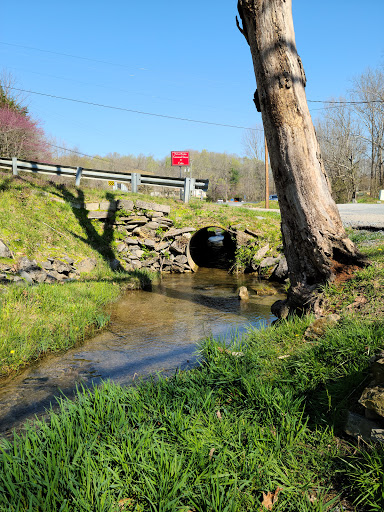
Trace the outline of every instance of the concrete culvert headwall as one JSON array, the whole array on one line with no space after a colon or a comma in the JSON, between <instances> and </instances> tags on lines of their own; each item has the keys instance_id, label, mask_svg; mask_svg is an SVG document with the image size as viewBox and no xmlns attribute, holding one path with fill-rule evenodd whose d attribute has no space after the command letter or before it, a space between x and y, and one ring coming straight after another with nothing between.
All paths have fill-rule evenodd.
<instances>
[{"instance_id":1,"label":"concrete culvert headwall","mask_svg":"<svg viewBox=\"0 0 384 512\"><path fill-rule=\"evenodd\" d=\"M208 226L197 231L190 239L187 249L187 256L189 264L194 271L199 267L229 269L233 264L236 248L236 244L228 231L218 226Z\"/></svg>"}]
</instances>

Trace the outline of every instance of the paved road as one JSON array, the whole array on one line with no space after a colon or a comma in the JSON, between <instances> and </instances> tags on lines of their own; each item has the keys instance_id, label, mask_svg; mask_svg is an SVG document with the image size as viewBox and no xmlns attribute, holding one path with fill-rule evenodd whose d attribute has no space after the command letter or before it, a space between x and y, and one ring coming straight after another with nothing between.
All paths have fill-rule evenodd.
<instances>
[{"instance_id":1,"label":"paved road","mask_svg":"<svg viewBox=\"0 0 384 512\"><path fill-rule=\"evenodd\" d=\"M344 225L350 227L361 229L367 228L384 229L384 204L367 204L360 203L356 204L341 204L337 205Z\"/></svg>"},{"instance_id":2,"label":"paved road","mask_svg":"<svg viewBox=\"0 0 384 512\"><path fill-rule=\"evenodd\" d=\"M354 204L337 204L344 226L360 229L368 229L372 228L377 229L384 229L384 203L376 204L369 204L358 203ZM268 210L260 208L251 208L255 210L280 212L278 210ZM241 203L237 203L237 205L241 205Z\"/></svg>"}]
</instances>

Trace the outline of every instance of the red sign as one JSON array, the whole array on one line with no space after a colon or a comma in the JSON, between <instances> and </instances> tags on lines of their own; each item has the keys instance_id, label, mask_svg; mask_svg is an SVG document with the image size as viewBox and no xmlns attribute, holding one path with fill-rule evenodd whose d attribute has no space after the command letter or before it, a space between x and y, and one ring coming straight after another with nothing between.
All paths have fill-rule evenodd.
<instances>
[{"instance_id":1,"label":"red sign","mask_svg":"<svg viewBox=\"0 0 384 512\"><path fill-rule=\"evenodd\" d=\"M172 151L171 154L171 165L174 166L189 166L189 152L184 152Z\"/></svg>"}]
</instances>

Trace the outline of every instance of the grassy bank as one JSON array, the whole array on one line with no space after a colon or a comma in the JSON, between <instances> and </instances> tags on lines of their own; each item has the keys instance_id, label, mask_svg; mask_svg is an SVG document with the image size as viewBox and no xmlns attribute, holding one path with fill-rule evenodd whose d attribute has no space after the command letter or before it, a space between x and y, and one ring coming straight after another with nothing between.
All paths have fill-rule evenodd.
<instances>
[{"instance_id":1,"label":"grassy bank","mask_svg":"<svg viewBox=\"0 0 384 512\"><path fill-rule=\"evenodd\" d=\"M1 297L0 320L0 377L4 377L51 352L61 352L79 343L109 323L109 315L106 311L106 306L117 300L123 290L129 287L138 289L149 283L153 277L145 272L111 274L108 278L106 270L100 280L87 280L62 284L44 284L37 286L14 286L5 288Z\"/></svg>"},{"instance_id":2,"label":"grassy bank","mask_svg":"<svg viewBox=\"0 0 384 512\"><path fill-rule=\"evenodd\" d=\"M93 391L81 390L75 402L62 400L60 412L52 414L50 422L32 425L12 443L4 441L0 461L0 511L152 511L235 512L272 510L277 511L382 511L384 507L384 483L383 448L362 443L357 445L344 435L341 428L348 408L353 407L369 377L369 365L372 354L383 349L384 241L381 234L358 234L355 238L373 261L373 265L357 274L353 280L327 290L327 308L341 314L341 320L317 338L305 333L312 318L291 319L264 330L252 330L241 340L234 340L230 348L208 339L201 348L203 360L198 369L124 388L108 383Z\"/></svg>"}]
</instances>

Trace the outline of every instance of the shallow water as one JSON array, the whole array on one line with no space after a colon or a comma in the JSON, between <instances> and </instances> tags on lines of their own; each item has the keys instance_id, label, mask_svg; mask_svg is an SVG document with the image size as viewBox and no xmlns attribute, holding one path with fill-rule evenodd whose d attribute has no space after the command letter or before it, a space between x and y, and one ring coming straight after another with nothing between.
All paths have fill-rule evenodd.
<instances>
[{"instance_id":1,"label":"shallow water","mask_svg":"<svg viewBox=\"0 0 384 512\"><path fill-rule=\"evenodd\" d=\"M196 274L167 275L150 291L130 291L110 310L111 322L107 329L85 343L62 354L49 356L15 376L0 383L0 435L9 435L10 429L17 428L26 420L42 414L59 395L73 396L79 384L89 385L109 379L120 384L128 384L138 377L159 371L172 372L177 368L186 368L196 363L197 342L209 336L228 339L235 331L239 336L251 326L258 327L263 324L270 324L275 318L270 312L270 306L276 300L283 298L282 294L263 296L255 294L262 284L253 276L235 276L218 269L200 269ZM250 301L240 301L237 296L238 287L246 285L250 293Z\"/></svg>"}]
</instances>

